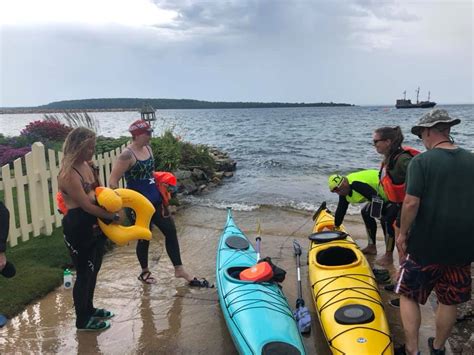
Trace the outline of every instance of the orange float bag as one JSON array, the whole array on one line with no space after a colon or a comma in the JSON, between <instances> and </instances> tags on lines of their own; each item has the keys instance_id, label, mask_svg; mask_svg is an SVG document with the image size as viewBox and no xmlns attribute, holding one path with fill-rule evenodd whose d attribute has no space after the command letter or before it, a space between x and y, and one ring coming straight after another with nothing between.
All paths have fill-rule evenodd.
<instances>
[{"instance_id":1,"label":"orange float bag","mask_svg":"<svg viewBox=\"0 0 474 355\"><path fill-rule=\"evenodd\" d=\"M68 209L64 201L61 191L58 191L56 195L56 201L58 209L58 210L61 214L66 215L68 211Z\"/></svg>"},{"instance_id":2,"label":"orange float bag","mask_svg":"<svg viewBox=\"0 0 474 355\"><path fill-rule=\"evenodd\" d=\"M174 188L177 184L177 179L172 173L168 172L155 172L153 173L154 177L156 186L160 193L162 197L163 202L163 206L167 207L171 198L171 194L168 190L168 186L174 186Z\"/></svg>"},{"instance_id":3,"label":"orange float bag","mask_svg":"<svg viewBox=\"0 0 474 355\"><path fill-rule=\"evenodd\" d=\"M255 265L242 271L239 276L240 280L250 281L257 282L263 282L271 280L273 277L273 270L271 265L267 262L260 262Z\"/></svg>"}]
</instances>

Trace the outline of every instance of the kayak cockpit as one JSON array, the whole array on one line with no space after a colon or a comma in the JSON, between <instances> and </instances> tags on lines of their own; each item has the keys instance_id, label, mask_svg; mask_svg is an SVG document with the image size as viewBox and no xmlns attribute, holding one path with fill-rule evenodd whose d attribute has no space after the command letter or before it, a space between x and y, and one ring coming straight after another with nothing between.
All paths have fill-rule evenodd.
<instances>
[{"instance_id":1,"label":"kayak cockpit","mask_svg":"<svg viewBox=\"0 0 474 355\"><path fill-rule=\"evenodd\" d=\"M361 263L361 257L355 252L353 248L341 246L329 246L325 248L320 248L317 252L315 258L316 263L321 267L326 268L348 268L356 266Z\"/></svg>"},{"instance_id":2,"label":"kayak cockpit","mask_svg":"<svg viewBox=\"0 0 474 355\"><path fill-rule=\"evenodd\" d=\"M239 277L240 273L244 270L248 268L250 266L234 266L236 267L231 267L226 270L227 271L227 275L225 276L228 276L233 279L240 281L241 281Z\"/></svg>"},{"instance_id":3,"label":"kayak cockpit","mask_svg":"<svg viewBox=\"0 0 474 355\"><path fill-rule=\"evenodd\" d=\"M301 354L300 350L291 344L283 342L273 341L275 342L271 342L267 343L263 346L261 354L264 355L299 355Z\"/></svg>"}]
</instances>

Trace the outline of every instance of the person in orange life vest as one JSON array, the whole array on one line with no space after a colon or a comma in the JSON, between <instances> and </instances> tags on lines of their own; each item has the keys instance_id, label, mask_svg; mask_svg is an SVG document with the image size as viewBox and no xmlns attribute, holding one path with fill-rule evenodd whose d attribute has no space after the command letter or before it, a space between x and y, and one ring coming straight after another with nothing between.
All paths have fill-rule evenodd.
<instances>
[{"instance_id":1,"label":"person in orange life vest","mask_svg":"<svg viewBox=\"0 0 474 355\"><path fill-rule=\"evenodd\" d=\"M114 189L119 187L119 181L124 175L128 188L139 192L147 198L155 207L156 211L152 218L152 222L161 230L165 237L165 246L167 253L171 260L175 271L175 277L184 279L188 282L189 286L194 286L203 287L202 282L188 273L182 264L179 244L175 225L172 216L166 212L163 203L163 199L155 183L154 173L155 163L150 144L152 130L151 126L144 120L137 120L130 125L129 130L132 136L132 142L119 156L113 166L109 182L109 186ZM150 241L140 239L137 243L136 252L141 268L141 272L137 279L147 284L152 284L156 283L156 279L152 276L148 266L148 253ZM134 216L130 214L131 220Z\"/></svg>"},{"instance_id":2,"label":"person in orange life vest","mask_svg":"<svg viewBox=\"0 0 474 355\"><path fill-rule=\"evenodd\" d=\"M386 253L380 258L376 260L377 264L384 266L393 263L393 252L395 243L395 239L400 223L400 215L401 207L405 194L405 179L408 165L414 155L420 153L416 150L409 147L402 147L402 143L404 139L400 126L394 127L382 127L375 130L373 134L373 144L377 152L383 156L379 175L380 181L389 202L387 206L387 212L381 219L382 227L388 232L385 233Z\"/></svg>"}]
</instances>

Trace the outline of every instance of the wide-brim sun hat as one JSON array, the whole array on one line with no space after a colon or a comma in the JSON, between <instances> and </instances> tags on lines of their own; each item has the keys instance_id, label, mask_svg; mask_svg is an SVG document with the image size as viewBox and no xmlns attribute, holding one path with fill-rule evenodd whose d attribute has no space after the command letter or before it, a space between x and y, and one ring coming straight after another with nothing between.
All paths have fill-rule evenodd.
<instances>
[{"instance_id":1,"label":"wide-brim sun hat","mask_svg":"<svg viewBox=\"0 0 474 355\"><path fill-rule=\"evenodd\" d=\"M446 110L442 109L435 109L425 114L421 117L416 125L411 128L411 133L415 135L419 136L422 128L430 128L435 126L435 125L443 123L452 126L459 124L461 121L460 119L451 117Z\"/></svg>"},{"instance_id":2,"label":"wide-brim sun hat","mask_svg":"<svg viewBox=\"0 0 474 355\"><path fill-rule=\"evenodd\" d=\"M334 175L330 175L328 179L328 185L329 189L331 192L335 189L339 187L342 183L344 179L344 176L337 174L332 174Z\"/></svg>"},{"instance_id":3,"label":"wide-brim sun hat","mask_svg":"<svg viewBox=\"0 0 474 355\"><path fill-rule=\"evenodd\" d=\"M128 130L134 137L145 133L149 133L153 132L153 130L149 124L149 123L144 120L139 119L141 120L137 120L130 125Z\"/></svg>"}]
</instances>

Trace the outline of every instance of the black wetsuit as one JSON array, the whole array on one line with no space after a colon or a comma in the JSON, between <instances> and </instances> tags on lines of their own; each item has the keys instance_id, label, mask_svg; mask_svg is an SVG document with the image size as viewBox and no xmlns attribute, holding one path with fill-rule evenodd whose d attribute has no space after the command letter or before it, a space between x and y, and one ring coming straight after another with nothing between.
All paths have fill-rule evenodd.
<instances>
[{"instance_id":1,"label":"black wetsuit","mask_svg":"<svg viewBox=\"0 0 474 355\"><path fill-rule=\"evenodd\" d=\"M147 197L154 206L156 211L152 217L151 222L159 228L165 237L165 245L167 253L171 260L174 266L178 266L182 265L180 254L180 249L176 229L173 218L169 214L165 213L160 194L153 178L154 166L154 161L152 153L148 147L150 157L145 160L139 160L131 149L130 150L137 162L125 173L125 177L127 184L127 188L135 190ZM137 257L143 270L148 267L148 252L150 242L147 240L138 240L136 250ZM128 217L134 222L134 215L131 210L127 210Z\"/></svg>"},{"instance_id":2,"label":"black wetsuit","mask_svg":"<svg viewBox=\"0 0 474 355\"><path fill-rule=\"evenodd\" d=\"M84 328L92 315L95 311L93 304L93 298L96 284L97 276L101 266L104 252L105 237L97 225L97 217L87 213L81 207L69 209L62 222L64 234L65 243L69 251L73 264L76 270L76 279L73 290L73 296L76 315L76 328ZM83 188L87 194L98 183L90 184L85 182L79 172L75 170L81 177Z\"/></svg>"},{"instance_id":3,"label":"black wetsuit","mask_svg":"<svg viewBox=\"0 0 474 355\"><path fill-rule=\"evenodd\" d=\"M5 252L6 248L6 244L8 236L9 228L9 212L5 205L0 200L0 252Z\"/></svg>"},{"instance_id":4,"label":"black wetsuit","mask_svg":"<svg viewBox=\"0 0 474 355\"><path fill-rule=\"evenodd\" d=\"M387 202L384 202L382 212L381 223L385 238L386 246L386 251L393 251L395 245L394 240L395 234L394 229L392 224L398 212L398 205ZM367 202L360 211L363 219L370 239L370 243L374 245L376 244L376 235L377 225L376 221L370 214L371 203ZM359 181L355 181L350 184L350 189L349 196L354 191L358 192L368 200L366 201L371 201L374 196L377 196L377 191L367 184ZM335 225L340 226L341 225L348 208L349 204L345 196L339 196L339 200L335 215Z\"/></svg>"}]
</instances>

